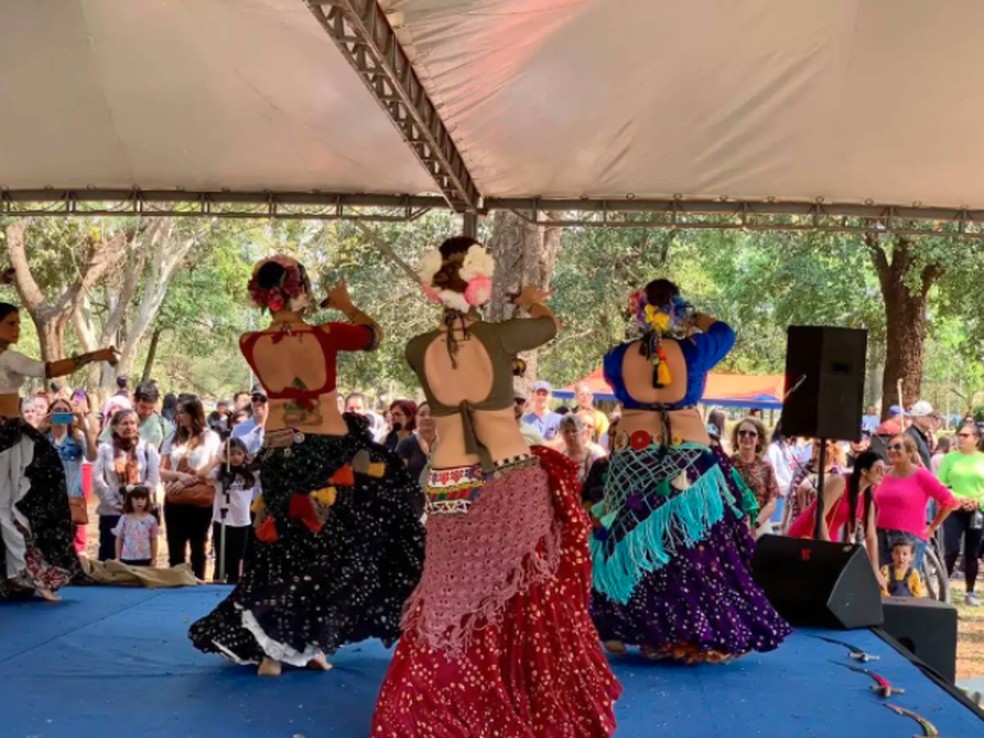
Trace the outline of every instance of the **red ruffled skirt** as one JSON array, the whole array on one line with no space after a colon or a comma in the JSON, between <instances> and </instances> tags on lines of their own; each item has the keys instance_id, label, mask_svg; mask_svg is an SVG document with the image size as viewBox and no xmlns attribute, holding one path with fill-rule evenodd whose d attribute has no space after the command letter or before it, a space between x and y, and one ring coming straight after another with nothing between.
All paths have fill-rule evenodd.
<instances>
[{"instance_id":1,"label":"red ruffled skirt","mask_svg":"<svg viewBox=\"0 0 984 738\"><path fill-rule=\"evenodd\" d=\"M423 583L409 602L405 629L377 701L372 733L375 738L591 738L611 735L615 731L614 703L622 691L601 650L597 633L588 614L591 568L587 542L590 524L579 503L580 488L572 464L558 452L538 447L533 450L540 467L509 472L484 486L467 514L430 517ZM549 507L551 528L515 568L499 577L488 577L490 590L508 593L508 597L490 607L495 591L482 596L479 617L473 612L462 613L465 628L452 624L455 642L443 645L426 626L427 569L451 571L446 560L456 554L440 541L451 541L446 528L469 525L465 518L498 515L503 524L490 531L482 520L486 534L512 542L525 535L509 501L509 486L522 488L524 501L537 495L529 488L532 473ZM477 602L472 583L480 577L461 577L464 594L447 602ZM447 613L436 612L430 622L445 623ZM431 525L444 528L431 545ZM438 585L431 590L439 597L448 593ZM470 540L477 541L473 531L460 530ZM507 544L503 550L512 555L516 548Z\"/></svg>"}]
</instances>

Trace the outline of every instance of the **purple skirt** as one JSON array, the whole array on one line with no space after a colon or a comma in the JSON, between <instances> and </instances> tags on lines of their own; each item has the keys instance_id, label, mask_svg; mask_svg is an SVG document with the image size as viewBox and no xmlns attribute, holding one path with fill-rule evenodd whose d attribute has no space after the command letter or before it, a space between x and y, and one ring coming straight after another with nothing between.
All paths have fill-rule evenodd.
<instances>
[{"instance_id":1,"label":"purple skirt","mask_svg":"<svg viewBox=\"0 0 984 738\"><path fill-rule=\"evenodd\" d=\"M591 541L594 583L590 613L603 640L641 646L649 653L692 661L715 660L748 652L774 650L791 631L752 578L750 563L755 546L742 512L743 493L721 451L696 444L683 444L665 449L653 445L643 449L626 448L613 454L603 501L592 510L600 523Z\"/></svg>"}]
</instances>

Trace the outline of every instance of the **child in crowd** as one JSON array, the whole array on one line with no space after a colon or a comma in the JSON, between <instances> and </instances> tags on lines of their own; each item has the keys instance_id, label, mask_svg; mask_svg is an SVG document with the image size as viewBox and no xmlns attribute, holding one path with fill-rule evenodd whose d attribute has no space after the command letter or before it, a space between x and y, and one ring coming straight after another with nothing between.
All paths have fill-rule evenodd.
<instances>
[{"instance_id":1,"label":"child in crowd","mask_svg":"<svg viewBox=\"0 0 984 738\"><path fill-rule=\"evenodd\" d=\"M914 556L914 545L906 540L899 540L894 542L891 549L892 565L881 568L881 572L887 583L887 588L882 590L882 596L915 597L926 597L926 589L920 574L913 564Z\"/></svg>"},{"instance_id":2,"label":"child in crowd","mask_svg":"<svg viewBox=\"0 0 984 738\"><path fill-rule=\"evenodd\" d=\"M224 572L226 583L237 583L252 527L250 513L251 505L260 493L258 476L249 467L248 450L242 438L230 438L226 443L226 458L219 459L208 475L216 484L216 492L213 505L213 543L216 553L215 579L219 579L220 572Z\"/></svg>"},{"instance_id":3,"label":"child in crowd","mask_svg":"<svg viewBox=\"0 0 984 738\"><path fill-rule=\"evenodd\" d=\"M158 538L160 530L157 519L151 513L150 490L147 486L129 485L123 488L124 496L123 514L112 532L116 537L115 551L117 560L125 564L136 566L155 566L158 553Z\"/></svg>"}]
</instances>

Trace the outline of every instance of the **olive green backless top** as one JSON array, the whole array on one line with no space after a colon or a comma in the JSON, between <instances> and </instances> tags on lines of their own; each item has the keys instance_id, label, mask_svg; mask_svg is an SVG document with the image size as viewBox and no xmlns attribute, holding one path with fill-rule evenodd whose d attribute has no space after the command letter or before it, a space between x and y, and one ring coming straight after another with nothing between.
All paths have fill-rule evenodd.
<instances>
[{"instance_id":1,"label":"olive green backless top","mask_svg":"<svg viewBox=\"0 0 984 738\"><path fill-rule=\"evenodd\" d=\"M479 320L467 327L468 334L474 340L478 340L489 355L493 373L492 387L486 398L478 402L463 401L456 405L445 405L436 398L426 377L424 367L426 353L432 342L441 336L442 330L436 330L416 336L407 344L406 355L409 364L418 376L433 415L440 416L461 415L465 434L466 450L479 456L486 471L491 471L491 460L485 447L479 442L474 429L472 413L476 411L494 411L512 407L514 400L513 375L513 364L517 353L539 347L556 336L556 324L552 316L526 319L513 319L499 323L490 323Z\"/></svg>"}]
</instances>

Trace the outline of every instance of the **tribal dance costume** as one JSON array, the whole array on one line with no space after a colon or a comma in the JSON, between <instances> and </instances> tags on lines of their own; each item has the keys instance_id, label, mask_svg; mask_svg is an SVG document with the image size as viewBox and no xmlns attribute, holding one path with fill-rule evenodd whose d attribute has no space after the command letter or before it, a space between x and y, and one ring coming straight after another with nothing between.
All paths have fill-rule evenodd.
<instances>
[{"instance_id":1,"label":"tribal dance costume","mask_svg":"<svg viewBox=\"0 0 984 738\"><path fill-rule=\"evenodd\" d=\"M731 328L720 321L712 323L706 332L678 340L687 368L685 397L677 403L656 405L637 402L628 392L621 372L626 351L638 343L622 343L604 357L605 376L624 408L659 411L663 419L663 444L646 432L618 433L605 484L604 500L591 509L598 524L592 536L593 590L591 613L602 639L640 646L652 658L672 658L690 662L726 660L752 650L773 650L791 630L774 610L750 574L754 543L744 519L758 513L754 496L719 447L673 439L668 413L693 407L702 397L707 374L731 349L735 336Z\"/></svg>"},{"instance_id":2,"label":"tribal dance costume","mask_svg":"<svg viewBox=\"0 0 984 738\"><path fill-rule=\"evenodd\" d=\"M548 341L557 330L551 317L491 323L477 322L467 328L471 340L478 340L490 356L494 375L492 391L484 402L448 406L436 399L424 372L424 353L437 332L417 337L408 346L408 359L420 377L434 416L461 414L468 449L480 456L480 465L449 469L429 469L426 475L427 542L423 578L407 604L404 631L380 694L373 723L373 738L416 737L591 738L611 735L615 727L613 708L621 689L608 667L589 616L590 572L587 543L590 524L580 505L575 465L559 453L539 446L521 457L494 461L474 433L474 411L510 409L513 399L511 366L514 354Z\"/></svg>"},{"instance_id":3,"label":"tribal dance costume","mask_svg":"<svg viewBox=\"0 0 984 738\"><path fill-rule=\"evenodd\" d=\"M58 452L45 436L20 418L0 418L0 527L4 568L0 573L0 599L32 597L36 590L54 591L82 573L74 547L75 527L72 522L64 469ZM27 377L45 378L48 366L8 347L0 353L0 394L16 394Z\"/></svg>"},{"instance_id":4,"label":"tribal dance costume","mask_svg":"<svg viewBox=\"0 0 984 738\"><path fill-rule=\"evenodd\" d=\"M364 419L345 414L348 435L321 435L288 429L268 431L256 462L263 492L256 502L255 538L248 551L242 576L234 590L212 613L193 624L188 635L199 650L219 653L237 663L258 663L264 658L302 667L321 654L330 655L344 644L377 637L388 646L399 637L402 606L419 580L423 557L423 527L414 509L422 492L396 456L371 440ZM267 387L270 400L288 398L303 404L334 390L336 352L374 349L375 333L366 325L333 323L311 328L324 353L327 386L311 392L290 388L276 393ZM253 366L253 349L259 334L251 334L240 342L244 355Z\"/></svg>"}]
</instances>

